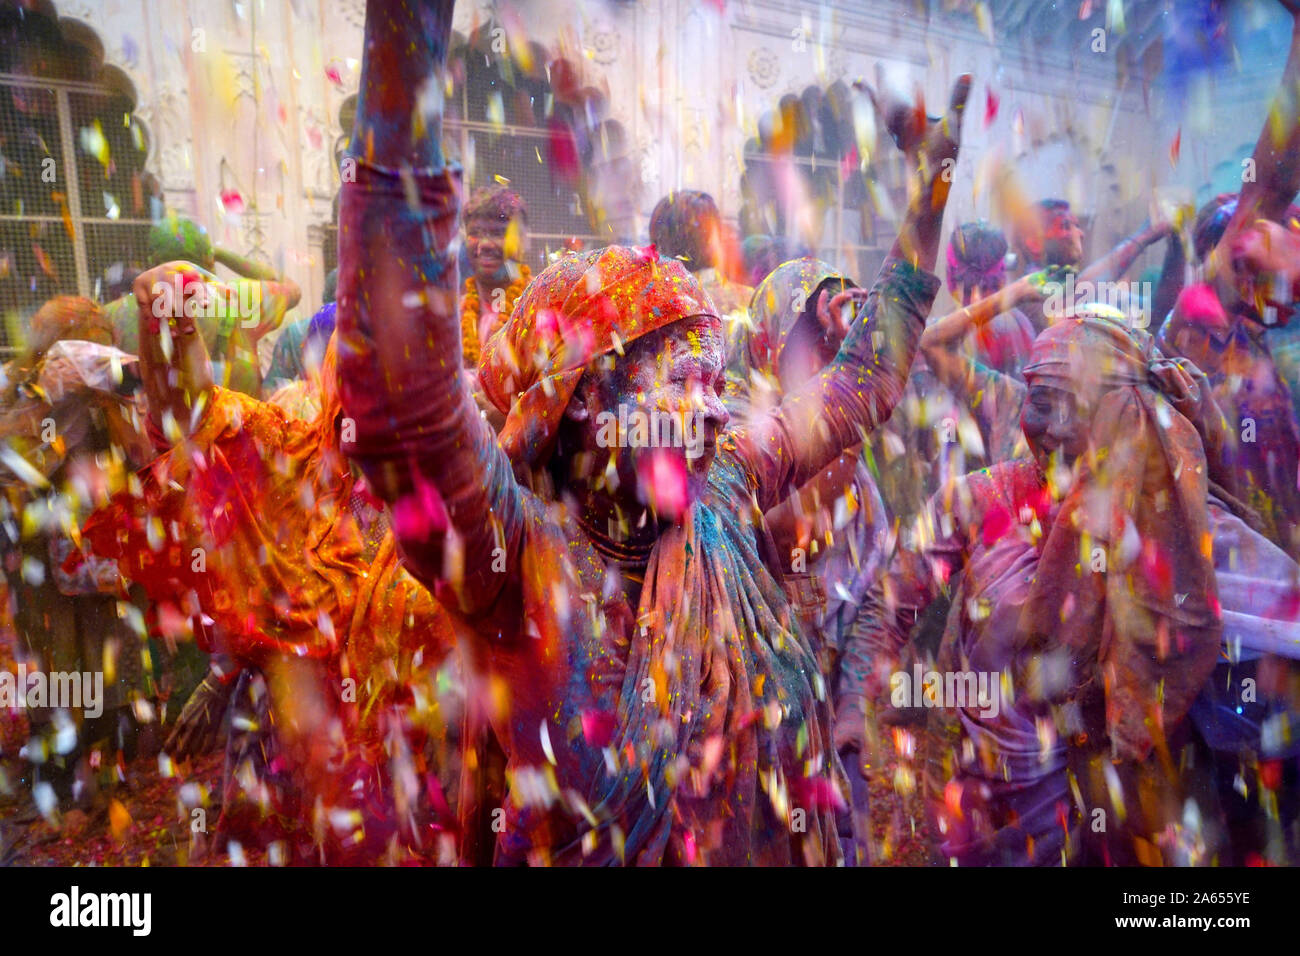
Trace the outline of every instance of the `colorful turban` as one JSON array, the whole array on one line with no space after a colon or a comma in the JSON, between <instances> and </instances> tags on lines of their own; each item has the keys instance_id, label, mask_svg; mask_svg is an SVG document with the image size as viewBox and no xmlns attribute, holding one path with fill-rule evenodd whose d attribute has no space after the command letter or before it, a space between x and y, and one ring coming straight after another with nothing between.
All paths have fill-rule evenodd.
<instances>
[{"instance_id":1,"label":"colorful turban","mask_svg":"<svg viewBox=\"0 0 1300 956\"><path fill-rule=\"evenodd\" d=\"M697 280L677 261L660 259L653 248L610 247L564 258L541 272L526 288L505 325L488 341L478 369L486 396L507 418L498 442L514 462L538 466L550 455L565 410L591 360L677 321L696 316L710 316L722 324L716 308Z\"/></svg>"},{"instance_id":2,"label":"colorful turban","mask_svg":"<svg viewBox=\"0 0 1300 956\"><path fill-rule=\"evenodd\" d=\"M44 352L57 341L69 339L92 341L101 344L113 344L112 326L108 318L98 304L87 298L72 296L60 296L49 300L32 316L29 348L37 352Z\"/></svg>"}]
</instances>

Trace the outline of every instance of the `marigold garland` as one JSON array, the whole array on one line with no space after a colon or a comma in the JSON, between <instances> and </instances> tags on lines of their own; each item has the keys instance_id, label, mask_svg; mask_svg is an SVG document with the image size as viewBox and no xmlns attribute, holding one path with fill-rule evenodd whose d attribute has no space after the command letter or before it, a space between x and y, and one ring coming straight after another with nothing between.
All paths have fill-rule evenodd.
<instances>
[{"instance_id":1,"label":"marigold garland","mask_svg":"<svg viewBox=\"0 0 1300 956\"><path fill-rule=\"evenodd\" d=\"M471 276L465 280L465 292L462 302L462 341L465 364L477 366L480 356L480 343L478 337L478 324L480 316L480 301L475 278ZM520 264L518 277L507 286L504 307L501 314L505 318L509 318L515 304L530 280L531 272L528 265Z\"/></svg>"}]
</instances>

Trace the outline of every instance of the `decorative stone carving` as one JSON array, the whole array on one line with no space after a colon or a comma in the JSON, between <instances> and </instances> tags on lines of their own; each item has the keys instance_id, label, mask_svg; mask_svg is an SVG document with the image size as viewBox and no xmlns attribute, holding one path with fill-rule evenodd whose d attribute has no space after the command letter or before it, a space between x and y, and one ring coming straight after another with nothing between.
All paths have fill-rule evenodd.
<instances>
[{"instance_id":1,"label":"decorative stone carving","mask_svg":"<svg viewBox=\"0 0 1300 956\"><path fill-rule=\"evenodd\" d=\"M617 59L622 39L612 25L605 23L591 24L584 32L583 43L594 61L602 65L609 65Z\"/></svg>"},{"instance_id":2,"label":"decorative stone carving","mask_svg":"<svg viewBox=\"0 0 1300 956\"><path fill-rule=\"evenodd\" d=\"M334 155L333 149L338 136L335 123L330 122L319 107L309 107L300 105L298 110L302 144L303 180L304 195L331 196L335 188Z\"/></svg>"},{"instance_id":3,"label":"decorative stone carving","mask_svg":"<svg viewBox=\"0 0 1300 956\"><path fill-rule=\"evenodd\" d=\"M157 89L154 97L137 107L136 115L146 123L152 136L153 151L146 161L146 168L155 174L167 190L188 190L196 188L193 160L193 140L190 119L190 102L186 92L173 85L166 84Z\"/></svg>"},{"instance_id":4,"label":"decorative stone carving","mask_svg":"<svg viewBox=\"0 0 1300 956\"><path fill-rule=\"evenodd\" d=\"M848 55L842 47L835 43L825 49L825 57L824 61L827 83L846 78L848 71Z\"/></svg>"},{"instance_id":5,"label":"decorative stone carving","mask_svg":"<svg viewBox=\"0 0 1300 956\"><path fill-rule=\"evenodd\" d=\"M656 144L643 135L638 140L633 156L637 164L636 170L642 184L652 188L660 179Z\"/></svg>"},{"instance_id":6,"label":"decorative stone carving","mask_svg":"<svg viewBox=\"0 0 1300 956\"><path fill-rule=\"evenodd\" d=\"M336 0L339 11L347 23L359 30L364 29L366 0Z\"/></svg>"},{"instance_id":7,"label":"decorative stone carving","mask_svg":"<svg viewBox=\"0 0 1300 956\"><path fill-rule=\"evenodd\" d=\"M257 105L257 91L258 85L257 74L261 61L261 55L250 53L236 53L232 52L229 57L233 67L233 74L235 89L235 102L245 98L250 101L255 109Z\"/></svg>"},{"instance_id":8,"label":"decorative stone carving","mask_svg":"<svg viewBox=\"0 0 1300 956\"><path fill-rule=\"evenodd\" d=\"M683 117L682 144L683 151L693 154L698 157L703 155L707 136L705 125L705 116L703 110L697 108L684 110L687 115Z\"/></svg>"},{"instance_id":9,"label":"decorative stone carving","mask_svg":"<svg viewBox=\"0 0 1300 956\"><path fill-rule=\"evenodd\" d=\"M780 59L775 52L765 46L753 49L747 59L747 69L750 77L756 85L762 89L771 88L778 80L781 72Z\"/></svg>"},{"instance_id":10,"label":"decorative stone carving","mask_svg":"<svg viewBox=\"0 0 1300 956\"><path fill-rule=\"evenodd\" d=\"M724 162L726 174L723 178L723 186L721 200L724 209L735 210L740 208L743 198L740 188L740 180L744 170L738 155L736 151L729 151Z\"/></svg>"},{"instance_id":11,"label":"decorative stone carving","mask_svg":"<svg viewBox=\"0 0 1300 956\"><path fill-rule=\"evenodd\" d=\"M254 210L246 210L240 217L241 238L245 254L259 259L263 261L269 261L265 248L271 214Z\"/></svg>"}]
</instances>

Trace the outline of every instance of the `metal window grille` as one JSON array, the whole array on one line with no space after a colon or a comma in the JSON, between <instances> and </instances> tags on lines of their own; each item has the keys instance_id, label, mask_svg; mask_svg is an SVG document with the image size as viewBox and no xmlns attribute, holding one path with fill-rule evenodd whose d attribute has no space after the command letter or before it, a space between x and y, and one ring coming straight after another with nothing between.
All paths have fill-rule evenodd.
<instances>
[{"instance_id":1,"label":"metal window grille","mask_svg":"<svg viewBox=\"0 0 1300 956\"><path fill-rule=\"evenodd\" d=\"M809 244L815 256L845 268L856 280L869 282L885 258L894 239L898 217L906 202L906 173L900 157L886 157L876 161L865 171L841 161L813 156L752 153L745 157L745 176L740 223L743 234L789 235ZM777 183L784 178L775 171L784 164L792 165L801 187L801 195L794 195Z\"/></svg>"},{"instance_id":2,"label":"metal window grille","mask_svg":"<svg viewBox=\"0 0 1300 956\"><path fill-rule=\"evenodd\" d=\"M576 240L588 249L607 243L592 231L580 185L566 180L553 166L549 158L551 130L515 125L502 125L449 119L444 122L444 147L449 157L464 165L466 193L476 188L504 182L523 197L528 211L528 246L525 259L535 272L544 267L549 254L567 247ZM325 272L337 267L337 222L320 227L318 234Z\"/></svg>"},{"instance_id":3,"label":"metal window grille","mask_svg":"<svg viewBox=\"0 0 1300 956\"><path fill-rule=\"evenodd\" d=\"M575 238L588 248L606 243L592 231L579 182L567 181L564 173L556 169L549 158L552 132L544 128L462 121L447 121L444 136L448 152L465 165L469 190L504 180L523 198L528 210L529 234L528 262L535 269L545 266L547 254L564 248Z\"/></svg>"},{"instance_id":4,"label":"metal window grille","mask_svg":"<svg viewBox=\"0 0 1300 956\"><path fill-rule=\"evenodd\" d=\"M12 353L26 319L50 297L74 294L105 300L118 294L144 264L151 209L142 177L146 146L145 134L128 101L118 93L92 84L0 73L0 316L0 348Z\"/></svg>"}]
</instances>

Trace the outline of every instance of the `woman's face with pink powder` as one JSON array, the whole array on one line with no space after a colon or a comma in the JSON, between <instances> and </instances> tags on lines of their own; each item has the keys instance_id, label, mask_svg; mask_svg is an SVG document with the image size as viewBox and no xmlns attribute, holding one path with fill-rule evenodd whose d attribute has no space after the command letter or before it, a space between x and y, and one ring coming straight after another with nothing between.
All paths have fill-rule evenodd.
<instances>
[{"instance_id":1,"label":"woman's face with pink powder","mask_svg":"<svg viewBox=\"0 0 1300 956\"><path fill-rule=\"evenodd\" d=\"M569 416L581 424L583 450L594 458L588 476L625 505L648 505L663 517L676 518L702 494L720 435L730 420L722 401L725 352L722 324L712 316L698 316L682 320L630 343L622 356L606 356L588 376L570 404Z\"/></svg>"},{"instance_id":2,"label":"woman's face with pink powder","mask_svg":"<svg viewBox=\"0 0 1300 956\"><path fill-rule=\"evenodd\" d=\"M1240 231L1232 242L1231 255L1238 293L1244 299L1255 304L1270 325L1285 325L1292 318L1300 292L1300 231L1269 220L1258 220Z\"/></svg>"}]
</instances>

